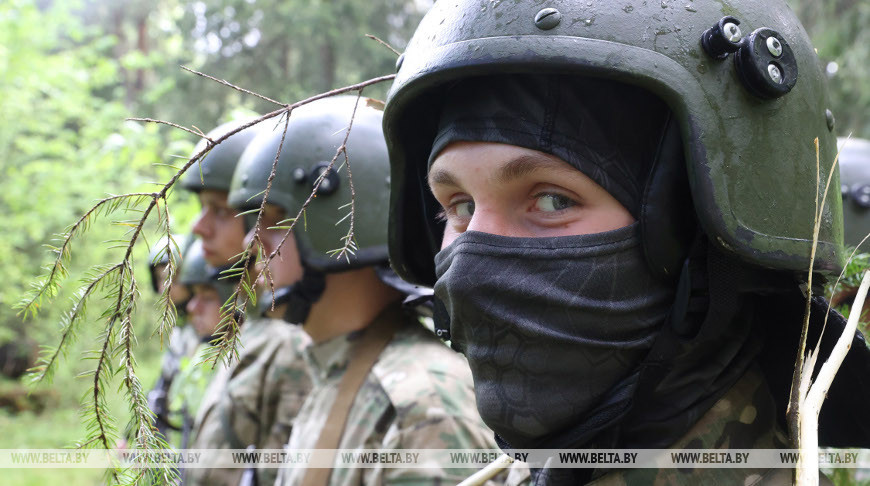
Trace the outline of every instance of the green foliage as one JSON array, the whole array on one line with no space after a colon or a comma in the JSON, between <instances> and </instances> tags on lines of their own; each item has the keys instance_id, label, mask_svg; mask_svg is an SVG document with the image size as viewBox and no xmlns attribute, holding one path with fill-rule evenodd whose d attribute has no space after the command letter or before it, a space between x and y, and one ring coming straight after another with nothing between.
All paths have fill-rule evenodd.
<instances>
[{"instance_id":1,"label":"green foliage","mask_svg":"<svg viewBox=\"0 0 870 486\"><path fill-rule=\"evenodd\" d=\"M870 22L870 2L859 0L837 0L821 2L813 0L788 0L790 4L808 31L821 59L829 68L830 79L828 83L831 95L832 110L837 120L836 131L841 136L852 134L856 137L870 138L870 59L870 30L866 29Z\"/></svg>"},{"instance_id":2,"label":"green foliage","mask_svg":"<svg viewBox=\"0 0 870 486\"><path fill-rule=\"evenodd\" d=\"M395 71L396 53L364 36L369 33L402 50L431 1L398 0L361 1L357 0L210 0L189 3L172 11L172 32L180 41L179 57L158 70L158 77L173 76L176 89L166 90L167 85L155 86L162 93L151 104L153 116L186 124L198 124L203 119L215 119L239 104L260 112L274 109L269 104L193 76L178 76L172 73L178 64L211 74L285 103L295 101L317 93ZM384 99L388 85L371 87L365 94ZM193 109L182 101L192 92L200 93L198 105Z\"/></svg>"}]
</instances>

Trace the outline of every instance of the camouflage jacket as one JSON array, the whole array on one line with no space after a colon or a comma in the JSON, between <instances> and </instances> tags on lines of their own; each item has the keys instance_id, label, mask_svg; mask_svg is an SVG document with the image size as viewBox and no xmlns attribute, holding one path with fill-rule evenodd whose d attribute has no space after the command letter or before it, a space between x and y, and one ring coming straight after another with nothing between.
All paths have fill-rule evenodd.
<instances>
[{"instance_id":1,"label":"camouflage jacket","mask_svg":"<svg viewBox=\"0 0 870 486\"><path fill-rule=\"evenodd\" d=\"M193 421L208 386L214 374L214 368L208 364L200 364L206 356L207 351L211 346L207 343L201 342L192 356L185 356L180 359L178 372L171 384L168 395L168 406L170 417L177 417L181 420L183 433L190 433L193 428ZM183 438L179 445L185 449L189 444Z\"/></svg>"},{"instance_id":2,"label":"camouflage jacket","mask_svg":"<svg viewBox=\"0 0 870 486\"><path fill-rule=\"evenodd\" d=\"M280 320L259 318L249 320L242 329L240 339L241 350L238 362L229 367L220 366L206 393L197 415L191 448L212 449L243 449L250 445L267 449L281 448L291 432L295 418L311 385L301 351L310 340L300 328ZM218 485L237 486L245 469L211 469L200 468L184 470L183 485ZM273 484L277 469L260 469L258 473L258 484Z\"/></svg>"},{"instance_id":3,"label":"camouflage jacket","mask_svg":"<svg viewBox=\"0 0 870 486\"><path fill-rule=\"evenodd\" d=\"M381 354L355 397L338 449L352 449L495 448L492 432L484 425L477 412L470 371L464 358L451 350L414 319L406 316L407 322L398 330ZM300 412L288 444L289 449L314 449L338 391L338 386L348 366L349 351L361 335L363 330L307 347L305 355L312 373L314 387ZM476 471L465 469L337 468L331 471L329 485L334 486L373 484L455 484ZM289 467L281 470L276 485L301 485L306 469Z\"/></svg>"},{"instance_id":4,"label":"camouflage jacket","mask_svg":"<svg viewBox=\"0 0 870 486\"><path fill-rule=\"evenodd\" d=\"M753 367L720 399L695 424L682 438L672 445L672 449L779 449L788 448L788 439L777 425L773 398L760 371ZM787 486L792 484L792 470L784 468L756 469L722 468L668 468L664 469L616 469L608 471L596 471L589 486L619 486L640 485L663 486L684 485L727 486L734 485L757 486ZM515 463L511 469L505 485L531 484L529 470L524 464ZM832 484L827 478L820 474L820 485Z\"/></svg>"},{"instance_id":5,"label":"camouflage jacket","mask_svg":"<svg viewBox=\"0 0 870 486\"><path fill-rule=\"evenodd\" d=\"M166 350L162 357L161 372L157 382L148 394L149 407L157 414L157 424L158 428L172 444L180 444L180 434L174 432L170 434L170 427L180 431L184 425L182 416L174 411L170 411L171 390L172 385L180 370L182 361L191 357L196 351L201 341L192 326L179 323L171 332Z\"/></svg>"}]
</instances>

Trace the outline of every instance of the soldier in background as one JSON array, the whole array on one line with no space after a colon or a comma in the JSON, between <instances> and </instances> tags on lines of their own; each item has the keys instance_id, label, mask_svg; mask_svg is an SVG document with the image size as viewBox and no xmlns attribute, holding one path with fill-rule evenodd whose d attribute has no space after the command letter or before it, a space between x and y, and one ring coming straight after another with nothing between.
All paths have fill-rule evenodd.
<instances>
[{"instance_id":1,"label":"soldier in background","mask_svg":"<svg viewBox=\"0 0 870 486\"><path fill-rule=\"evenodd\" d=\"M275 397L286 393L284 386L304 395L310 387L299 350L308 340L302 331L281 320L262 318L250 305L240 330L238 360L228 366L220 365L206 392L198 410L192 435L191 447L199 449L243 449L252 444L259 448L280 447L290 427L281 425L274 431L278 402ZM182 186L198 194L203 209L194 225L194 233L201 237L204 258L219 271L233 263L244 249L245 226L243 218L238 217L238 212L226 203L233 172L245 149L254 138L258 129L250 128L235 135L213 148L203 160L199 171L195 165L182 179ZM182 480L185 485L217 485L238 486L245 469L186 469ZM300 371L285 379L273 380L267 375L272 363L279 355L288 363L296 363ZM218 137L240 124L230 123L217 128L207 135L211 138Z\"/></svg>"},{"instance_id":2,"label":"soldier in background","mask_svg":"<svg viewBox=\"0 0 870 486\"><path fill-rule=\"evenodd\" d=\"M217 271L208 265L204 258L201 240L196 240L185 253L179 275L179 282L190 289L191 296L186 305L190 329L194 330L197 340L197 345L194 352L180 358L178 366L178 372L169 389L168 396L168 405L169 413L175 423L179 423L182 434L179 445L183 449L188 447L195 417L207 387L214 374L214 366L201 363L208 357L208 349L220 322L221 306L233 293L238 279L220 279Z\"/></svg>"},{"instance_id":3,"label":"soldier in background","mask_svg":"<svg viewBox=\"0 0 870 486\"><path fill-rule=\"evenodd\" d=\"M196 350L199 340L194 329L186 323L186 307L191 295L190 289L176 278L170 289L169 298L177 312L177 321L167 341L167 348L162 360L160 376L152 389L147 395L149 407L155 414L155 425L160 433L171 443L180 443L170 438L170 430L180 432L182 424L178 421L170 418L168 400L170 388L179 371L182 360L190 357ZM153 290L158 295L162 295L169 270L170 257L167 253L167 242L165 236L152 247L149 257L149 271ZM174 237L175 243L170 243L169 251L173 252L176 263L176 276L182 263L178 254L179 248L175 245L180 245L183 254L192 239L188 237L181 239Z\"/></svg>"},{"instance_id":4,"label":"soldier in background","mask_svg":"<svg viewBox=\"0 0 870 486\"><path fill-rule=\"evenodd\" d=\"M492 2L439 0L424 18L405 51L385 108L384 131L391 158L390 257L394 269L410 282L435 286L436 323L467 356L474 377L478 409L504 449L717 448L788 448L784 420L806 298L800 283L806 284L817 190L815 138L820 142L821 173L827 175L836 154L833 116L827 108L824 73L805 32L784 1L770 1L674 2ZM510 479L542 485L705 484L792 484L787 469L568 469L541 464ZM870 365L863 337L857 333L820 414L819 443L831 446L868 446L870 425L853 420L870 402L865 384ZM815 283L836 274L843 263L840 198L827 197L814 264ZM811 303L809 342L814 344L826 316L827 302L818 296ZM824 358L846 323L835 312L830 317L820 353Z\"/></svg>"},{"instance_id":5,"label":"soldier in background","mask_svg":"<svg viewBox=\"0 0 870 486\"><path fill-rule=\"evenodd\" d=\"M838 147L840 148L839 163L840 179L843 204L844 234L844 243L849 247L856 248L870 232L870 140L850 138L838 138ZM859 247L859 252L865 253L870 252L870 246L866 242Z\"/></svg>"},{"instance_id":6,"label":"soldier in background","mask_svg":"<svg viewBox=\"0 0 870 486\"><path fill-rule=\"evenodd\" d=\"M340 97L321 100L293 110L275 176L262 217L259 237L265 254L278 253L277 259L294 264L275 286L275 311L282 312L287 321L297 322L313 341L304 351L314 386L299 412L287 445L289 449L341 449L492 448L492 438L476 411L467 363L420 324L414 312L401 306L409 287L402 283L400 291L389 284L386 250L386 223L388 203L388 162L381 130L381 103L367 98ZM418 484L454 484L469 474L469 470L397 468L381 469L341 467L330 469L289 467L281 470L276 484L354 485L399 483ZM243 210L259 208L284 127L280 124L273 132L258 136L244 155L234 175L229 204ZM346 242L349 221L335 225L350 212L351 181L355 192L352 252L336 258L334 251ZM323 180L300 222L281 247L288 218L295 218L319 177ZM347 144L348 166L325 172L344 138L356 107Z\"/></svg>"},{"instance_id":7,"label":"soldier in background","mask_svg":"<svg viewBox=\"0 0 870 486\"><path fill-rule=\"evenodd\" d=\"M829 289L829 295L833 294L830 304L844 315L848 315L864 273L870 266L870 244L863 240L870 232L870 140L839 138L838 143L840 150L839 158L841 189L843 202L844 240L847 248L857 248L854 258L847 265L837 289ZM865 309L862 314L860 327L866 332L870 317Z\"/></svg>"}]
</instances>

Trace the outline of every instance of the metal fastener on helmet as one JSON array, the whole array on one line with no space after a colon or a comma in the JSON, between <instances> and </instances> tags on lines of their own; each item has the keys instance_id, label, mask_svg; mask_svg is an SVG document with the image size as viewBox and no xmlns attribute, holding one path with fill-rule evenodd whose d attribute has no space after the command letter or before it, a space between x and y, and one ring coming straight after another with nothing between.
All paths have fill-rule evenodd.
<instances>
[{"instance_id":1,"label":"metal fastener on helmet","mask_svg":"<svg viewBox=\"0 0 870 486\"><path fill-rule=\"evenodd\" d=\"M181 187L189 191L198 192L204 189L223 191L228 191L233 172L244 150L259 132L259 124L231 136L213 148L196 164L191 167L182 177L180 181ZM244 122L235 121L222 124L208 133L207 138L216 139L244 124ZM194 155L207 146L207 140L201 139L193 150Z\"/></svg>"},{"instance_id":2,"label":"metal fastener on helmet","mask_svg":"<svg viewBox=\"0 0 870 486\"><path fill-rule=\"evenodd\" d=\"M391 160L390 256L394 268L405 280L428 285L434 281L432 254L440 247L442 227L434 223L438 206L426 188L426 162L436 128L442 92L455 80L475 76L520 73L555 73L607 79L642 87L667 103L680 125L692 197L702 229L717 246L755 265L805 273L811 249L816 194L822 191L837 148L826 113L829 105L822 67L802 26L783 0L760 4L754 1L696 2L690 8L674 2L633 2L631 6L609 1L560 1L556 12L541 13L541 7L531 2L491 2L482 7L479 1L438 1L423 20L407 48L387 102L383 125ZM829 194L822 219L814 269L825 274L836 271L843 266L841 200ZM710 27L722 23L724 11L740 21L738 29L723 25L736 42L740 29L753 34L741 41L748 49L762 49L757 56L724 63L705 52L702 40ZM815 137L820 141L821 182L816 186ZM796 71L782 64L786 52ZM778 67L780 79L766 67L771 64ZM839 180L830 181L835 196ZM583 21L547 21L557 18ZM768 76L761 85L757 75Z\"/></svg>"},{"instance_id":3,"label":"metal fastener on helmet","mask_svg":"<svg viewBox=\"0 0 870 486\"><path fill-rule=\"evenodd\" d=\"M342 238L347 234L348 222L345 218L350 211L351 191L343 156L338 158L333 168L323 179L317 194L307 208L304 223L300 222L293 230L302 263L315 270L330 272L387 262L387 226L389 173L388 158L381 127L382 117L381 102L360 97L347 146L355 196L355 238L357 250L350 260L338 259L327 253L342 246ZM295 216L311 193L314 183L326 169L344 140L358 97L342 96L322 100L297 108L292 112L272 185L268 197L268 202L284 209L288 218ZM228 199L230 206L243 210L259 208L283 133L284 125L280 123L274 130L258 136L244 154L236 169Z\"/></svg>"}]
</instances>

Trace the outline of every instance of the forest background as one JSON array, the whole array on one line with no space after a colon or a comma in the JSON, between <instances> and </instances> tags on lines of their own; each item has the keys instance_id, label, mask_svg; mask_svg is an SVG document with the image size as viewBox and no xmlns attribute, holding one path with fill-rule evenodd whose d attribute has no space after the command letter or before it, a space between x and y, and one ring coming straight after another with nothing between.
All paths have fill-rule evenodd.
<instances>
[{"instance_id":1,"label":"forest background","mask_svg":"<svg viewBox=\"0 0 870 486\"><path fill-rule=\"evenodd\" d=\"M83 356L96 345L98 325L83 334L70 351L51 385L29 390L18 374L31 363L41 343L56 345L59 321L69 306L78 280L94 265L118 260L117 251L104 242L120 237L128 227L98 223L75 246L68 283L36 319L24 322L13 308L52 256L44 246L105 194L155 190L154 181L166 181L175 170L159 164L173 164L189 156L196 141L190 134L165 126L125 121L129 117L157 118L208 131L219 123L272 108L261 101L180 69L183 65L287 103L333 88L394 72L396 55L365 36L371 33L401 51L432 0L70 0L0 0L0 215L0 397L0 448L67 448L86 435L79 414L80 395L89 387L76 377L91 365ZM870 2L859 0L789 0L827 66L838 134L870 139ZM160 341L150 337L156 320L155 295L144 292L137 311L139 372L146 387L153 383L159 371ZM3 470L3 485L100 484L103 472L95 470ZM175 233L187 232L199 206L194 198L183 191L174 191L169 200ZM137 274L147 289L147 245L139 244L136 252ZM124 397L114 394L109 400L120 424L126 423ZM368 88L364 94L384 100L388 84ZM151 228L146 243L153 244L157 228Z\"/></svg>"}]
</instances>

